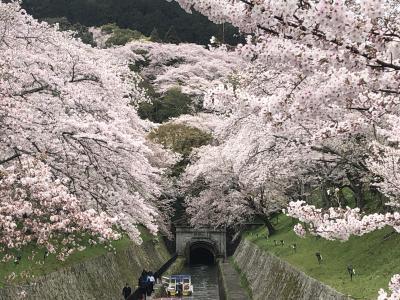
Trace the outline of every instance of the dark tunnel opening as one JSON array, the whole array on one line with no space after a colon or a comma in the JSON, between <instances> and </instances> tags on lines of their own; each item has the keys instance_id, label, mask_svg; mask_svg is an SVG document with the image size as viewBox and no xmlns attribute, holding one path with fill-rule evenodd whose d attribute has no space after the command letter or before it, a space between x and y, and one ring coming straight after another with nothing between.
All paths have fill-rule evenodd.
<instances>
[{"instance_id":1,"label":"dark tunnel opening","mask_svg":"<svg viewBox=\"0 0 400 300\"><path fill-rule=\"evenodd\" d=\"M206 248L200 247L195 247L190 250L190 264L193 265L211 265L215 264L215 258L213 252Z\"/></svg>"}]
</instances>

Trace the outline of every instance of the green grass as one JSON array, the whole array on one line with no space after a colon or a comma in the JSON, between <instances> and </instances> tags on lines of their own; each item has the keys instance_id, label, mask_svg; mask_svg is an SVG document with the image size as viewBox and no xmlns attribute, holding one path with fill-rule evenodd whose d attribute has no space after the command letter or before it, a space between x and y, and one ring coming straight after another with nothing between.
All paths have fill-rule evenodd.
<instances>
[{"instance_id":1,"label":"green grass","mask_svg":"<svg viewBox=\"0 0 400 300\"><path fill-rule=\"evenodd\" d=\"M19 264L14 264L14 261L6 262L1 262L1 261L5 254L0 253L0 288L4 287L7 284L15 285L16 284L22 284L33 281L36 278L50 273L76 264L107 253L115 250L117 253L129 247L132 243L128 236L124 234L121 239L111 242L112 247L105 248L105 245L99 245L91 246L87 243L86 249L81 252L77 251L70 255L65 261L61 261L56 258L55 255L49 255L44 262L43 260L45 249L38 249L36 245L30 245L17 252L12 253L15 255L20 254L22 258ZM148 230L141 226L139 228L143 242L146 242L156 238ZM7 277L14 272L17 276L11 282L7 282ZM32 250L37 253L32 261L28 257L32 255ZM28 277L24 276L24 274L30 275Z\"/></svg>"},{"instance_id":2,"label":"green grass","mask_svg":"<svg viewBox=\"0 0 400 300\"><path fill-rule=\"evenodd\" d=\"M245 237L263 249L270 252L288 262L312 277L323 282L337 290L358 299L376 299L380 288L387 288L389 281L393 274L400 273L400 234L394 233L392 228L387 228L367 234L361 237L353 237L345 242L324 240L310 235L303 239L296 236L292 229L296 222L291 218L280 215L279 220L276 224L277 233L266 240L266 227L260 227L246 233ZM356 275L351 282L346 268L351 263L356 271ZM320 252L324 261L319 265L315 256L315 252ZM284 240L285 246L274 246L274 240ZM297 243L297 253L289 245Z\"/></svg>"}]
</instances>

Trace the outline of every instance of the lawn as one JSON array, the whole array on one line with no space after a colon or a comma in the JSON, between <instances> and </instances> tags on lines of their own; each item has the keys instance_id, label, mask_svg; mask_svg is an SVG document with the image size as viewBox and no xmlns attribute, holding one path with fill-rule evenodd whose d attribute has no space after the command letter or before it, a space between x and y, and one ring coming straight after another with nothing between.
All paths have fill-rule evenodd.
<instances>
[{"instance_id":1,"label":"lawn","mask_svg":"<svg viewBox=\"0 0 400 300\"><path fill-rule=\"evenodd\" d=\"M27 246L18 252L14 252L14 254L18 253L22 258L19 264L14 264L13 261L5 263L1 261L4 255L0 253L0 288L4 287L7 283L7 277L14 272L17 276L9 283L14 284L23 284L34 279L35 278L73 265L82 262L91 258L106 254L106 253L116 251L117 253L127 248L132 242L125 233L120 240L114 241L111 243L112 247L107 248L103 245L99 245L91 246L87 244L86 249L81 252L77 251L68 257L65 261L61 261L56 258L55 255L50 255L44 260L44 249L39 249L34 245ZM148 241L154 238L144 227L140 227L141 235L144 242ZM32 255L33 249L37 253L32 261L27 258ZM25 275L29 275L28 279Z\"/></svg>"},{"instance_id":2,"label":"lawn","mask_svg":"<svg viewBox=\"0 0 400 300\"><path fill-rule=\"evenodd\" d=\"M352 237L349 241L343 242L326 240L312 236L308 236L303 239L296 236L292 229L296 222L281 214L275 224L277 230L276 234L267 239L265 226L246 232L245 237L264 249L283 259L312 277L325 283L339 291L358 299L376 299L378 291L382 287L386 289L392 275L400 272L400 234L392 233L393 229L387 228L359 237ZM356 274L352 282L346 268L350 263L354 267ZM319 266L315 253L319 251L324 259ZM280 240L284 240L284 246L275 246L274 239L280 244ZM298 246L295 253L291 246L294 242Z\"/></svg>"}]
</instances>

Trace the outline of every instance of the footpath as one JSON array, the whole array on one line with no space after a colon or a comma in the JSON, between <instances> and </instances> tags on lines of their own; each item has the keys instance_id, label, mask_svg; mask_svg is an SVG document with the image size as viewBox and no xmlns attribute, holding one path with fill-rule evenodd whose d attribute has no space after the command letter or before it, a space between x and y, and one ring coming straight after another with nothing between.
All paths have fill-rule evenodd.
<instances>
[{"instance_id":1,"label":"footpath","mask_svg":"<svg viewBox=\"0 0 400 300\"><path fill-rule=\"evenodd\" d=\"M240 284L240 276L234 268L231 263L227 262L219 262L219 280L220 298L226 300L245 300L249 299L249 297L244 290Z\"/></svg>"}]
</instances>

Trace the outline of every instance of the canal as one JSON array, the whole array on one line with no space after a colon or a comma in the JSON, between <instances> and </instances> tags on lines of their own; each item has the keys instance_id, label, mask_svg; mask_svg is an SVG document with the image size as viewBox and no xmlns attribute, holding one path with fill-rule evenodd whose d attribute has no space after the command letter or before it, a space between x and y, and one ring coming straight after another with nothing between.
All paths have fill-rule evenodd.
<instances>
[{"instance_id":1,"label":"canal","mask_svg":"<svg viewBox=\"0 0 400 300\"><path fill-rule=\"evenodd\" d=\"M194 292L191 297L185 297L185 299L192 300L219 300L218 275L218 267L215 265L200 265L190 265L186 266L182 272L182 274L186 274L191 275Z\"/></svg>"}]
</instances>

